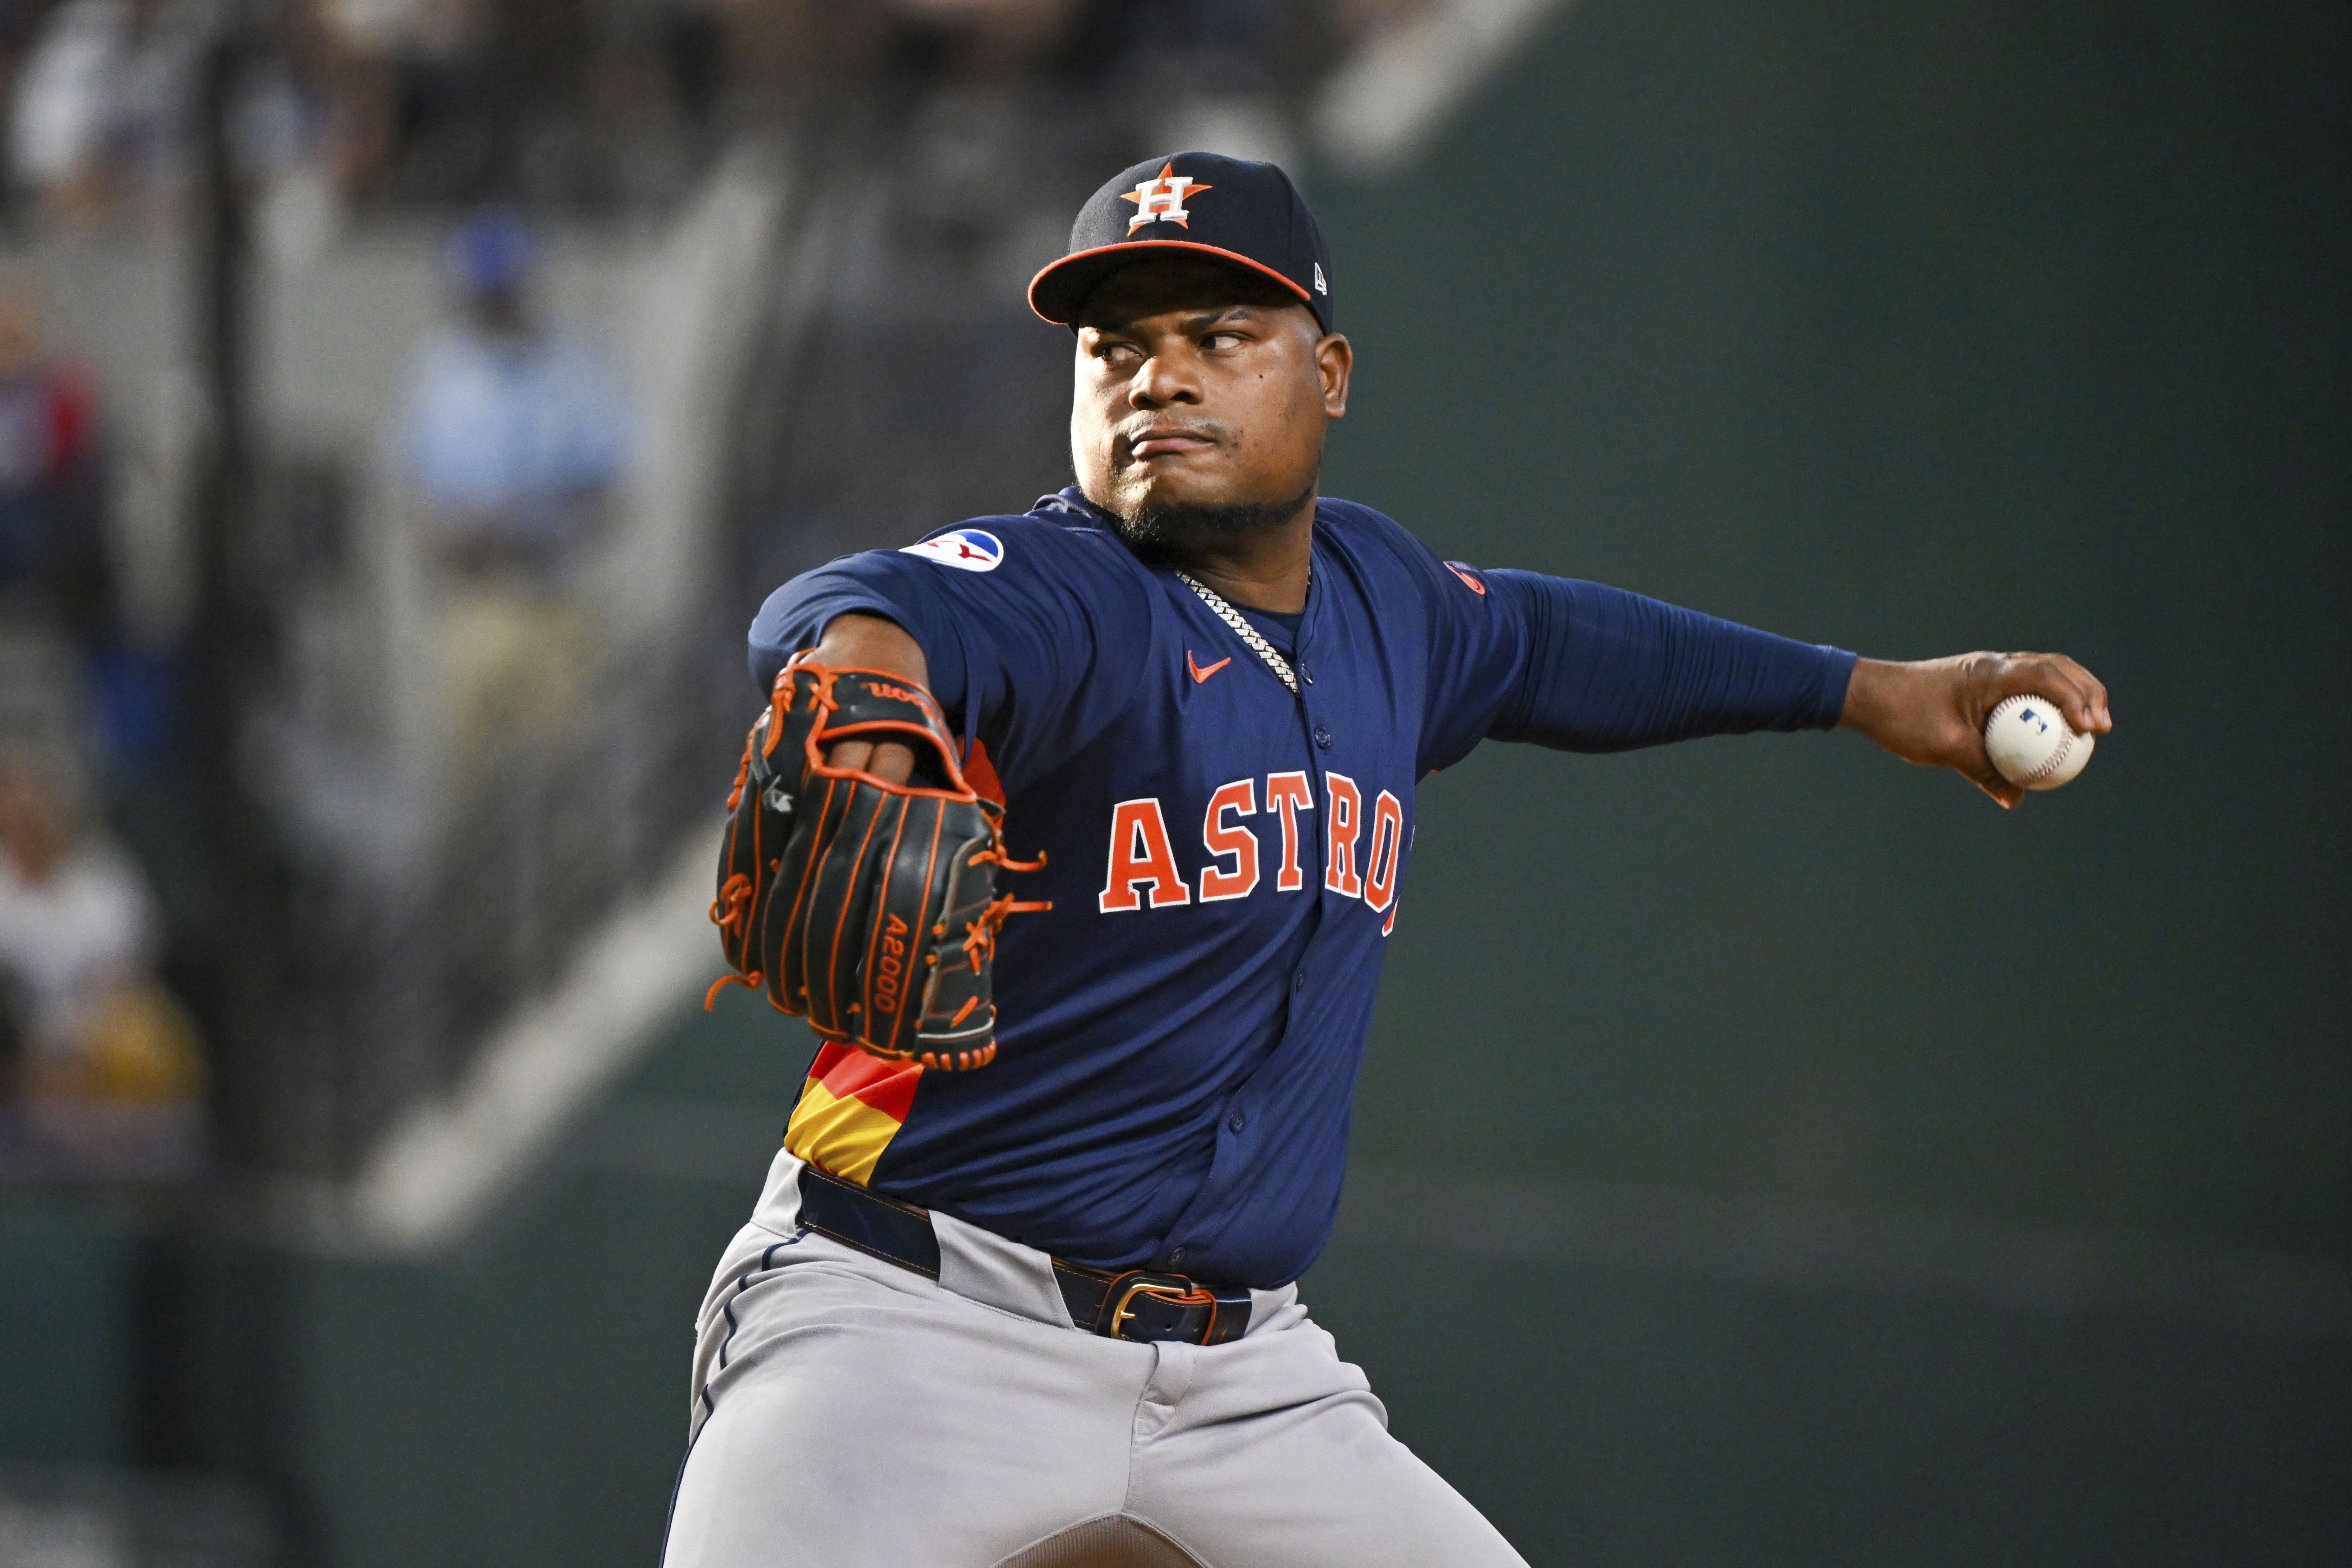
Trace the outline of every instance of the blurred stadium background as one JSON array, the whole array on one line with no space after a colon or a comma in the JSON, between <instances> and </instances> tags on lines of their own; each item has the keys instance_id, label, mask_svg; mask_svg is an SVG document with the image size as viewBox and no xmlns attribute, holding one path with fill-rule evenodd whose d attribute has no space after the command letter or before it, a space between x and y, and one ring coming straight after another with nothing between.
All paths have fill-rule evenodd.
<instances>
[{"instance_id":1,"label":"blurred stadium background","mask_svg":"<svg viewBox=\"0 0 2352 1568\"><path fill-rule=\"evenodd\" d=\"M2110 681L2122 727L2081 784L2012 816L1835 739L1724 741L1606 761L1493 750L1432 784L1361 1092L1347 1209L1307 1299L1388 1399L1395 1426L1542 1565L2352 1563L2352 1052L2343 739L2314 704L2350 661L2352 14L2340 5L1633 0L20 0L0 8L7 168L0 305L0 1568L651 1563L684 1431L691 1310L761 1175L809 1046L754 1003L696 1004L719 959L702 914L717 806L753 701L740 652L751 608L800 566L1027 500L1063 482L1066 338L1028 317L1020 290L1107 170L1186 145L1280 159L1301 173L1333 238L1361 375L1326 488L1388 509L1450 555L1603 579L1793 634L1901 658L1979 646L2063 647Z\"/></svg>"}]
</instances>

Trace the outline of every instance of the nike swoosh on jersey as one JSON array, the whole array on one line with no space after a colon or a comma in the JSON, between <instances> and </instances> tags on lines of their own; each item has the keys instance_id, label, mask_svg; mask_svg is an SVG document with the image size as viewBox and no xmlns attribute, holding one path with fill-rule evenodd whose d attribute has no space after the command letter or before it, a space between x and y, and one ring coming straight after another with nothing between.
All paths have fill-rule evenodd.
<instances>
[{"instance_id":1,"label":"nike swoosh on jersey","mask_svg":"<svg viewBox=\"0 0 2352 1568\"><path fill-rule=\"evenodd\" d=\"M1231 655L1204 668L1196 663L1192 650L1188 649L1186 658L1188 668L1196 684L1204 682L1232 662Z\"/></svg>"}]
</instances>

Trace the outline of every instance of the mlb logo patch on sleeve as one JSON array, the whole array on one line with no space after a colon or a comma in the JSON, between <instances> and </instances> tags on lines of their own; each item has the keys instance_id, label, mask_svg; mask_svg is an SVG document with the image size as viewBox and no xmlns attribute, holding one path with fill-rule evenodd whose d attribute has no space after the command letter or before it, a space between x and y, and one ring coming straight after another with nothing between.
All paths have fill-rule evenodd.
<instances>
[{"instance_id":1,"label":"mlb logo patch on sleeve","mask_svg":"<svg viewBox=\"0 0 2352 1568\"><path fill-rule=\"evenodd\" d=\"M901 552L925 557L959 570L985 573L995 569L1003 560L1003 545L992 533L978 529L958 528L903 548Z\"/></svg>"}]
</instances>

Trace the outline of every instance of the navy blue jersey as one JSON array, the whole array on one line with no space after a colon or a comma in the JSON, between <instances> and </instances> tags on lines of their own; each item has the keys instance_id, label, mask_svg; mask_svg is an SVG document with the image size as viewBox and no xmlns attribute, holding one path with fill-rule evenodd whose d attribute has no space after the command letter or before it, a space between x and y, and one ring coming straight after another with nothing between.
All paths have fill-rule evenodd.
<instances>
[{"instance_id":1,"label":"navy blue jersey","mask_svg":"<svg viewBox=\"0 0 2352 1568\"><path fill-rule=\"evenodd\" d=\"M1072 489L1021 515L975 519L901 551L849 555L792 581L770 598L752 628L752 672L763 693L782 663L843 612L877 613L906 627L927 655L931 689L965 740L974 784L1003 800L1008 848L1048 864L1005 885L1054 909L1009 921L996 960L1000 1055L982 1070L940 1074L830 1046L818 1052L786 1134L789 1148L817 1165L1083 1264L1171 1268L1209 1279L1271 1288L1297 1277L1324 1245L1339 1199L1353 1089L1385 944L1398 920L1412 845L1415 784L1489 737L1605 752L1708 734L1834 724L1853 658L1589 583L1444 563L1386 516L1342 500L1318 506L1304 614L1249 618L1297 668L1298 696L1171 571L1139 560L1103 515Z\"/></svg>"}]
</instances>

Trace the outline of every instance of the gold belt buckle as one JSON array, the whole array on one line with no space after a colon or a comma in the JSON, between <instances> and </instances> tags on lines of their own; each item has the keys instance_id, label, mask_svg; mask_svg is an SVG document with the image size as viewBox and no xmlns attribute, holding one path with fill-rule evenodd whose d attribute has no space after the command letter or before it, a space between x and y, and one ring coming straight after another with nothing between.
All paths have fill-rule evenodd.
<instances>
[{"instance_id":1,"label":"gold belt buckle","mask_svg":"<svg viewBox=\"0 0 2352 1568\"><path fill-rule=\"evenodd\" d=\"M1214 1294L1186 1277L1150 1274L1138 1270L1112 1280L1115 1296L1108 1331L1108 1337L1124 1338L1123 1326L1135 1316L1132 1306L1139 1294L1182 1307L1209 1307L1211 1315L1201 1334L1204 1341L1213 1330L1216 1304Z\"/></svg>"}]
</instances>

